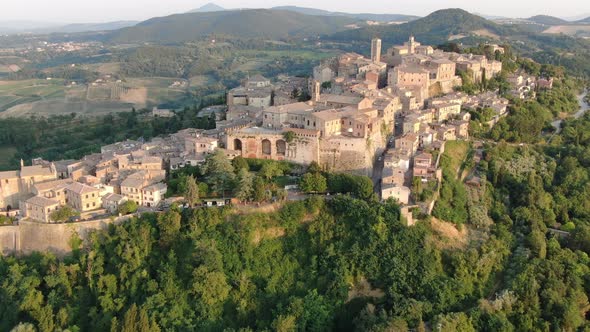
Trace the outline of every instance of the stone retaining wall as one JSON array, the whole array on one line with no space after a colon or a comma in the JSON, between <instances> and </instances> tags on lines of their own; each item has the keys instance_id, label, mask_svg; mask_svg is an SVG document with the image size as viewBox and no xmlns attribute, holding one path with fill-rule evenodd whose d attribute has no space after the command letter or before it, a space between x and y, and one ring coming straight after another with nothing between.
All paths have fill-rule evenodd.
<instances>
[{"instance_id":1,"label":"stone retaining wall","mask_svg":"<svg viewBox=\"0 0 590 332\"><path fill-rule=\"evenodd\" d=\"M6 226L0 227L0 254L5 255L15 254L18 255L27 255L37 251L40 252L51 252L59 256L65 255L73 251L70 245L73 233L78 235L83 241L87 241L90 235L93 231L106 229L109 224L117 224L127 220L132 216L125 216L114 219L105 219L73 223L57 224L48 224L25 220L21 220L17 226Z\"/></svg>"}]
</instances>

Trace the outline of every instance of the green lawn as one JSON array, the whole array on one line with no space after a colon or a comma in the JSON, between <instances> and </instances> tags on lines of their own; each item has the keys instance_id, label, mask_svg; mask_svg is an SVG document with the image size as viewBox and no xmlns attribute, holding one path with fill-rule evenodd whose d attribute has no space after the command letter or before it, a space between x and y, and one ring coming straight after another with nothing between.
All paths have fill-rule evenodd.
<instances>
[{"instance_id":1,"label":"green lawn","mask_svg":"<svg viewBox=\"0 0 590 332\"><path fill-rule=\"evenodd\" d=\"M283 188L287 185L293 185L298 183L298 179L297 177L285 176L278 176L280 177L275 177L272 181L280 187Z\"/></svg>"},{"instance_id":2,"label":"green lawn","mask_svg":"<svg viewBox=\"0 0 590 332\"><path fill-rule=\"evenodd\" d=\"M443 156L446 156L448 158L444 158L448 161L448 168L454 172L458 171L466 158L469 151L469 142L465 141L447 141L445 145L445 150Z\"/></svg>"}]
</instances>

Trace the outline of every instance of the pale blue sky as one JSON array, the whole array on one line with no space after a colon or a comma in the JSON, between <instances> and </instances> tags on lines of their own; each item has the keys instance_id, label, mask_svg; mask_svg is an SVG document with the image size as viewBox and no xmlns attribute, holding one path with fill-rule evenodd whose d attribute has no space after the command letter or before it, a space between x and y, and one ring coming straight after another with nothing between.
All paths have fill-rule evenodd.
<instances>
[{"instance_id":1,"label":"pale blue sky","mask_svg":"<svg viewBox=\"0 0 590 332\"><path fill-rule=\"evenodd\" d=\"M445 8L462 8L471 12L493 15L516 17L527 17L539 14L544 14L562 17L580 16L586 14L590 14L590 0L522 0L518 1L506 0L483 1L479 0L411 0L407 1L383 0L366 1L338 0L291 0L220 0L214 2L225 8L238 8L242 7L255 8L269 7L283 5L293 5L318 8L334 11L409 14L423 16L435 10ZM141 20L157 16L163 16L187 11L200 6L210 1L187 0L24 0L1 0L0 21L15 20L27 20L51 22L100 22L122 20Z\"/></svg>"}]
</instances>

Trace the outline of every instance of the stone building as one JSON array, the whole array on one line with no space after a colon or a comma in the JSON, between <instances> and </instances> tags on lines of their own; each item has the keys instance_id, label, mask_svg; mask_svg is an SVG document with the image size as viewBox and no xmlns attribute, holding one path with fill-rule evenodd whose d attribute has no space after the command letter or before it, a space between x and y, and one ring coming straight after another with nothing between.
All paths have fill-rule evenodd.
<instances>
[{"instance_id":1,"label":"stone building","mask_svg":"<svg viewBox=\"0 0 590 332\"><path fill-rule=\"evenodd\" d=\"M320 134L318 130L313 130L293 128L288 128L280 130L276 130L264 128L246 128L227 135L225 145L228 150L238 151L244 158L251 158L281 160L287 160L303 164L308 164L319 159L319 142ZM292 142L288 142L283 134L289 131L296 135Z\"/></svg>"},{"instance_id":2,"label":"stone building","mask_svg":"<svg viewBox=\"0 0 590 332\"><path fill-rule=\"evenodd\" d=\"M39 196L35 196L28 199L24 202L24 206L22 210L22 215L29 218L46 223L51 223L51 214L59 209L60 205L59 201L50 199L43 197Z\"/></svg>"},{"instance_id":3,"label":"stone building","mask_svg":"<svg viewBox=\"0 0 590 332\"><path fill-rule=\"evenodd\" d=\"M41 196L50 199L58 201L61 205L65 205L67 202L67 195L66 191L67 187L73 183L73 180L69 179L61 179L57 180L39 183L34 185L32 193L36 196Z\"/></svg>"},{"instance_id":4,"label":"stone building","mask_svg":"<svg viewBox=\"0 0 590 332\"><path fill-rule=\"evenodd\" d=\"M101 208L102 204L101 197L101 189L89 186L76 182L74 182L65 188L66 192L67 200L67 204L71 206L75 209L80 212L85 212L95 210Z\"/></svg>"},{"instance_id":5,"label":"stone building","mask_svg":"<svg viewBox=\"0 0 590 332\"><path fill-rule=\"evenodd\" d=\"M40 183L57 179L57 171L53 164L51 164L46 167L41 165L27 166L21 161L21 165L20 170L0 172L0 208L10 208L14 209L18 208L20 201L26 198L32 194L34 185Z\"/></svg>"}]
</instances>

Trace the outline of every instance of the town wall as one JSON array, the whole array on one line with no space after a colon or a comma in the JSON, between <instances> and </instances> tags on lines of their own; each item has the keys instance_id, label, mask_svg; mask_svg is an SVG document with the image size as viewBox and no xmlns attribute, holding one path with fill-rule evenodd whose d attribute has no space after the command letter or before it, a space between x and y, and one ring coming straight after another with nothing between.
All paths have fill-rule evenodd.
<instances>
[{"instance_id":1,"label":"town wall","mask_svg":"<svg viewBox=\"0 0 590 332\"><path fill-rule=\"evenodd\" d=\"M384 148L380 135L376 135L371 138L358 138L343 136L339 136L321 140L320 145L320 165L327 170L335 172L350 172L359 175L371 176L373 168L375 156Z\"/></svg>"},{"instance_id":2,"label":"town wall","mask_svg":"<svg viewBox=\"0 0 590 332\"><path fill-rule=\"evenodd\" d=\"M115 219L105 219L90 221L73 223L57 224L48 224L25 220L21 220L17 226L4 226L0 227L0 251L1 255L18 254L26 255L36 252L50 252L58 256L66 255L72 251L70 244L71 240L73 234L77 234L85 243L89 240L89 236L93 231L106 229L109 224L118 224L131 218L131 216L125 216Z\"/></svg>"},{"instance_id":3,"label":"town wall","mask_svg":"<svg viewBox=\"0 0 590 332\"><path fill-rule=\"evenodd\" d=\"M20 248L19 240L20 242L20 234L18 226L0 226L0 255L7 255L13 253Z\"/></svg>"}]
</instances>

